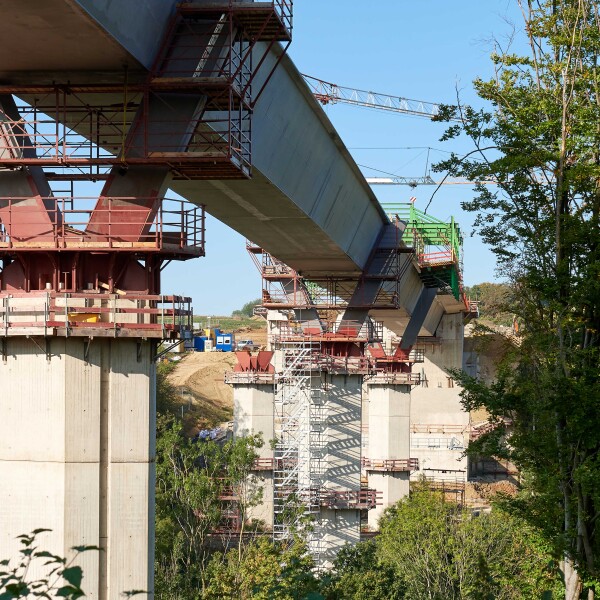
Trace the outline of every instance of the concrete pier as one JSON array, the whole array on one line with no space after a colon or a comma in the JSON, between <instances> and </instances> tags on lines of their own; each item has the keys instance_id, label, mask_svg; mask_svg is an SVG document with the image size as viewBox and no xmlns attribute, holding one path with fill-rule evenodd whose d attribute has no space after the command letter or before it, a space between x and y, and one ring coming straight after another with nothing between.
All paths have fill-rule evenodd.
<instances>
[{"instance_id":1,"label":"concrete pier","mask_svg":"<svg viewBox=\"0 0 600 600\"><path fill-rule=\"evenodd\" d=\"M234 384L233 390L234 408L234 437L260 433L263 436L264 446L257 450L258 457L253 474L253 485L262 488L262 503L255 507L251 507L248 511L249 518L263 521L267 528L273 528L273 450L270 442L274 439L274 390L273 383L265 384L242 383L244 374L238 374L238 382Z\"/></svg>"},{"instance_id":2,"label":"concrete pier","mask_svg":"<svg viewBox=\"0 0 600 600\"><path fill-rule=\"evenodd\" d=\"M411 421L411 444L410 455L419 459L419 469L413 472L412 479L424 476L433 482L464 485L467 479L467 460L464 451L468 443L469 414L462 409L460 396L461 388L457 386L448 373L448 369L463 368L463 349L464 327L462 314L443 316L437 329L435 343L426 343L424 347L424 361L421 365L421 385L415 387L412 392Z\"/></svg>"},{"instance_id":3,"label":"concrete pier","mask_svg":"<svg viewBox=\"0 0 600 600\"><path fill-rule=\"evenodd\" d=\"M382 492L381 500L376 509L369 512L368 521L370 530L378 530L378 523L385 509L391 506L409 494L409 471L404 465L410 457L410 424L411 390L410 385L396 385L373 380L368 386L368 454L364 462L368 477L369 487Z\"/></svg>"},{"instance_id":4,"label":"concrete pier","mask_svg":"<svg viewBox=\"0 0 600 600\"><path fill-rule=\"evenodd\" d=\"M361 442L360 437L362 390L362 374L326 375L326 426L324 438L326 442L325 468L323 484L323 489L341 493L347 492L357 499L360 491L360 466ZM347 543L356 544L360 539L360 511L357 507L359 503L355 500L347 504L339 503L333 508L322 507L320 516L323 541L323 550L321 554L322 566L330 567L340 549Z\"/></svg>"},{"instance_id":5,"label":"concrete pier","mask_svg":"<svg viewBox=\"0 0 600 600\"><path fill-rule=\"evenodd\" d=\"M5 360L0 359L0 379L3 389L0 408L0 558L17 557L19 545L16 536L40 528L52 529L40 539L40 548L71 558L74 545L96 545L102 552L86 552L76 560L84 572L83 588L89 598L118 599L125 590L153 590L155 413L154 343L135 339L15 337L4 340L6 351ZM33 569L31 576L40 575Z\"/></svg>"}]
</instances>

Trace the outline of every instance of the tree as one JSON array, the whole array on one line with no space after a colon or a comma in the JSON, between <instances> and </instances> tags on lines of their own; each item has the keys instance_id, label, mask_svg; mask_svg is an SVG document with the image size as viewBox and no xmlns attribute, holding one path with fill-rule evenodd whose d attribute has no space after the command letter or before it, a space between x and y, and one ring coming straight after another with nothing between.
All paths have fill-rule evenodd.
<instances>
[{"instance_id":1,"label":"tree","mask_svg":"<svg viewBox=\"0 0 600 600\"><path fill-rule=\"evenodd\" d=\"M432 600L508 600L541 598L543 593L557 588L557 574L548 568L549 556L535 531L518 520L496 510L476 516L454 504L445 501L443 495L423 488L400 502L385 513L380 525L381 532L376 541L378 558L381 565L390 567L405 589L406 600L419 600L426 598ZM390 591L381 598L394 598Z\"/></svg>"},{"instance_id":2,"label":"tree","mask_svg":"<svg viewBox=\"0 0 600 600\"><path fill-rule=\"evenodd\" d=\"M211 565L210 583L205 596L212 599L267 600L322 600L323 596L318 593L319 582L313 573L314 564L301 539L291 547L273 543L268 537L260 537L247 545L246 550L240 562L237 551L231 551L224 556L224 560L219 556L214 556Z\"/></svg>"},{"instance_id":3,"label":"tree","mask_svg":"<svg viewBox=\"0 0 600 600\"><path fill-rule=\"evenodd\" d=\"M498 187L476 186L476 197L462 206L477 214L475 226L496 255L500 272L511 284L513 301L511 310L523 325L522 344L512 352L492 387L455 373L465 388L464 403L468 410L485 407L498 424L498 430L480 442L489 454L504 455L517 464L527 476L528 491L520 496L514 507L543 527L556 552L563 556L567 599L579 598L582 585L590 590L587 598L593 598L593 580L598 578L599 541L596 528L600 504L600 428L598 423L600 322L600 21L597 0L518 0L530 49L528 56L518 56L498 46L492 57L496 72L492 81L475 80L475 90L492 108L477 110L459 104L442 110L441 118L461 121L448 129L444 140L466 134L475 148L462 158L454 155L436 167L473 180L494 180ZM514 425L510 432L502 423L502 417L509 417Z\"/></svg>"},{"instance_id":4,"label":"tree","mask_svg":"<svg viewBox=\"0 0 600 600\"><path fill-rule=\"evenodd\" d=\"M464 289L465 293L470 299L478 302L479 314L480 320L499 325L510 326L513 324L513 317L511 313L506 311L510 308L510 288L507 284L484 282Z\"/></svg>"},{"instance_id":5,"label":"tree","mask_svg":"<svg viewBox=\"0 0 600 600\"><path fill-rule=\"evenodd\" d=\"M251 478L251 468L257 456L256 449L262 447L262 439L257 435L228 441L222 444L211 441L197 441L186 436L181 422L172 416L158 416L156 472L156 595L162 598L189 598L202 597L207 585L206 569L213 553L210 542L211 535L233 511L241 525L240 531L232 534L226 542L226 548L231 542L232 537L237 541L238 553L241 561L243 539L249 509L261 500L262 491Z\"/></svg>"},{"instance_id":6,"label":"tree","mask_svg":"<svg viewBox=\"0 0 600 600\"><path fill-rule=\"evenodd\" d=\"M262 298L258 298L248 302L243 305L241 309L236 310L232 312L232 316L240 316L253 317L253 311L254 307L262 304Z\"/></svg>"},{"instance_id":7,"label":"tree","mask_svg":"<svg viewBox=\"0 0 600 600\"><path fill-rule=\"evenodd\" d=\"M0 561L0 600L37 597L44 598L59 597L74 600L86 596L82 588L83 573L81 568L73 563L81 553L100 549L92 546L73 547L74 555L70 561L65 558L40 549L37 544L40 534L51 531L47 529L37 529L30 533L18 536L21 546L19 558L14 562L8 559ZM31 579L30 572L33 566L40 566L41 562L48 572L39 579ZM125 594L129 597L135 595L135 591Z\"/></svg>"},{"instance_id":8,"label":"tree","mask_svg":"<svg viewBox=\"0 0 600 600\"><path fill-rule=\"evenodd\" d=\"M390 600L401 600L404 596L404 589L403 582L396 576L393 567L380 561L377 555L378 546L376 540L370 540L353 546L348 545L341 549L335 560L332 572L323 577L322 593L327 600L370 600L376 598Z\"/></svg>"}]
</instances>

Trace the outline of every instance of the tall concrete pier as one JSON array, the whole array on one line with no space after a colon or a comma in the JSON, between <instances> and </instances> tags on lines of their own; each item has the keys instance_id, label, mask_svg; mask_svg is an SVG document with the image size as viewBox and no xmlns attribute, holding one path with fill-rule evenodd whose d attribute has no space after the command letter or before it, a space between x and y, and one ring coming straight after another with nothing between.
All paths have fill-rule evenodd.
<instances>
[{"instance_id":1,"label":"tall concrete pier","mask_svg":"<svg viewBox=\"0 0 600 600\"><path fill-rule=\"evenodd\" d=\"M101 551L84 553L78 560L85 574L84 588L89 598L117 598L124 590L151 589L153 562L155 396L154 381L155 343L141 340L96 338L91 342L81 338L55 338L48 341L42 336L11 338L5 342L6 355L0 366L3 395L0 410L0 556L17 556L19 544L16 535L42 527L52 529L39 544L55 553L71 558L73 546L90 545L101 547Z\"/></svg>"},{"instance_id":2,"label":"tall concrete pier","mask_svg":"<svg viewBox=\"0 0 600 600\"><path fill-rule=\"evenodd\" d=\"M20 545L17 536L39 528L51 529L39 545L71 560L74 546L87 545L100 547L101 551L84 553L76 560L85 573L84 588L90 598L117 598L126 590L152 590L153 572L155 414L155 357L158 340L177 336L190 325L191 315L188 299L129 294L125 297L97 292L23 294L1 291L0 322L4 331L0 372L3 389L0 416L0 556L16 556ZM157 321L159 312L169 323Z\"/></svg>"}]
</instances>

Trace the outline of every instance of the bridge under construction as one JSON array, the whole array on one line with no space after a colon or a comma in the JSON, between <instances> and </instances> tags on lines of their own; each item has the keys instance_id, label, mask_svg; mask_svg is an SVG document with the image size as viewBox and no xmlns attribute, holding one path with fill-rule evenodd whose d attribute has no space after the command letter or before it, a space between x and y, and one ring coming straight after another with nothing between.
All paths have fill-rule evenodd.
<instances>
[{"instance_id":1,"label":"bridge under construction","mask_svg":"<svg viewBox=\"0 0 600 600\"><path fill-rule=\"evenodd\" d=\"M421 379L412 366L421 361L420 340L447 340L453 357L442 366L455 366L462 344L462 323L474 310L462 293L461 234L456 222L442 223L409 207L382 207L286 51L293 35L292 0L253 2L249 0L147 0L141 4L91 0L0 0L0 281L0 375L3 385L0 413L0 556L14 554L17 535L41 527L52 529L51 550L68 557L72 547L88 543L103 551L79 557L90 598L117 598L123 590L153 590L155 359L159 341L181 338L192 327L190 298L164 295L160 275L170 261L203 257L207 212L245 236L263 277L263 304L270 312L271 350L254 357L244 355L229 381L235 386L236 432L259 431L277 443L260 457L256 467L270 493L261 514L278 540L290 539L302 513L314 517L310 546L319 564L327 565L342 542L359 540L363 511L376 514L407 492L407 476L414 467L407 445L409 401ZM361 452L362 387L369 387L369 448ZM99 194L89 197L90 182L103 186ZM365 468L370 474L367 488L360 481Z\"/></svg>"}]
</instances>

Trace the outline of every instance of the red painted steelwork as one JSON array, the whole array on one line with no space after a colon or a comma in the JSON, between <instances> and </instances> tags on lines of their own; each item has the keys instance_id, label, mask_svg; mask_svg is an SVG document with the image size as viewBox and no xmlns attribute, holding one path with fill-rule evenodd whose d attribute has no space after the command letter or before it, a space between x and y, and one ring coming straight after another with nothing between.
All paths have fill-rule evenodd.
<instances>
[{"instance_id":1,"label":"red painted steelwork","mask_svg":"<svg viewBox=\"0 0 600 600\"><path fill-rule=\"evenodd\" d=\"M0 292L0 336L42 335L47 336L60 335L94 337L146 337L162 339L177 337L184 331L191 331L193 317L190 297L151 295L146 294L66 293L51 292L43 293L14 293Z\"/></svg>"},{"instance_id":2,"label":"red painted steelwork","mask_svg":"<svg viewBox=\"0 0 600 600\"><path fill-rule=\"evenodd\" d=\"M361 464L363 468L369 471L388 472L409 472L418 470L419 466L419 462L417 458L403 459L371 459L362 457Z\"/></svg>"},{"instance_id":3,"label":"red painted steelwork","mask_svg":"<svg viewBox=\"0 0 600 600\"><path fill-rule=\"evenodd\" d=\"M204 207L177 200L164 199L159 203L152 220L143 221L148 211L135 203L144 202L144 198L110 198L111 202L103 209L96 208L96 198L74 197L31 198L19 197L0 197L0 254L7 249L17 249L21 252L32 251L48 251L53 249L83 251L102 251L113 249L125 252L162 252L203 257L205 241L205 218ZM32 209L31 200L35 201L35 206L44 206L49 219L43 231L40 231L40 212ZM90 227L90 220L92 213L96 214L96 223ZM140 222L143 223L143 232L136 230Z\"/></svg>"}]
</instances>

